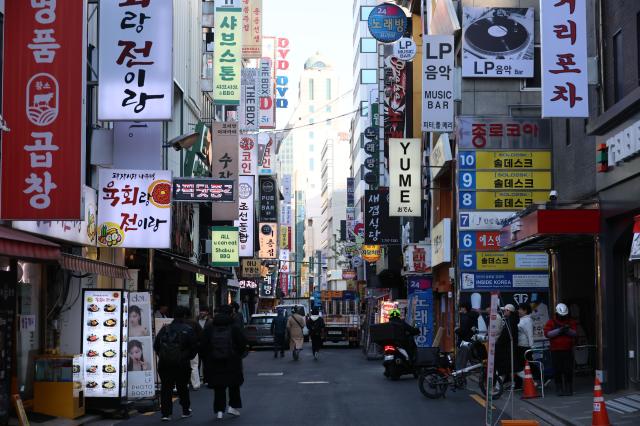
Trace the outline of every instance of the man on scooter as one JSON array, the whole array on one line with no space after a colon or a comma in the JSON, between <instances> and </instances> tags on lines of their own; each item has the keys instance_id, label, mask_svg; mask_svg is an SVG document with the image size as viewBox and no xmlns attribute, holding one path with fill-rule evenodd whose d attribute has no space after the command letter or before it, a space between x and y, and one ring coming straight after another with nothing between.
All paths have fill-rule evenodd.
<instances>
[{"instance_id":1,"label":"man on scooter","mask_svg":"<svg viewBox=\"0 0 640 426\"><path fill-rule=\"evenodd\" d=\"M401 314L398 308L393 308L389 313L389 323L401 325L403 332L403 340L400 342L402 347L406 350L413 361L417 351L417 346L413 337L420 334L419 329L408 324L401 318Z\"/></svg>"}]
</instances>

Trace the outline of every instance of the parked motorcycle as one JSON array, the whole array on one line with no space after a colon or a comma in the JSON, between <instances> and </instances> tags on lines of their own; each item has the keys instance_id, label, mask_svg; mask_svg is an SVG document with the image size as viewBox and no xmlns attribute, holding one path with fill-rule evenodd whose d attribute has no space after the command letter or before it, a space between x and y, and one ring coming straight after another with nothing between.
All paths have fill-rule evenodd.
<instances>
[{"instance_id":1,"label":"parked motorcycle","mask_svg":"<svg viewBox=\"0 0 640 426\"><path fill-rule=\"evenodd\" d=\"M384 347L384 359L383 363L384 369L384 376L393 380L398 380L403 375L413 374L417 378L417 373L411 356L406 349L396 344L386 344Z\"/></svg>"}]
</instances>

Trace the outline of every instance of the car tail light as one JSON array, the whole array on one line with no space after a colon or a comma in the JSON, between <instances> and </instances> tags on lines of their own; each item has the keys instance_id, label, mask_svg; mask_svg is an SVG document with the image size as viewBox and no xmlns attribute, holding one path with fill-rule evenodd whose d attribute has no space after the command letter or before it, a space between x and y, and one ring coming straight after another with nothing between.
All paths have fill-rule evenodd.
<instances>
[{"instance_id":1,"label":"car tail light","mask_svg":"<svg viewBox=\"0 0 640 426\"><path fill-rule=\"evenodd\" d=\"M395 347L391 345L385 345L384 348L384 352L386 353L390 352L394 352L395 351Z\"/></svg>"}]
</instances>

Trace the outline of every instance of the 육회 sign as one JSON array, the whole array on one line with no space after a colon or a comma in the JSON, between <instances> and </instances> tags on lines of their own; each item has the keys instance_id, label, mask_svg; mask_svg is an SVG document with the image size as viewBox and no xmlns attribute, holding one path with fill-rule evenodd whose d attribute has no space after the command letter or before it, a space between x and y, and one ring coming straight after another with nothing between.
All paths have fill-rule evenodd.
<instances>
[{"instance_id":1,"label":"\uc721\ud68c sign","mask_svg":"<svg viewBox=\"0 0 640 426\"><path fill-rule=\"evenodd\" d=\"M397 5L388 3L384 3L373 8L370 13L368 19L368 29L372 36L377 40L383 43L392 43L400 39L404 35L407 30L407 18L405 12Z\"/></svg>"},{"instance_id":2,"label":"\uc721\ud68c sign","mask_svg":"<svg viewBox=\"0 0 640 426\"><path fill-rule=\"evenodd\" d=\"M238 235L238 227L222 226L213 226L210 228L211 232L212 249L210 266L230 267L239 266Z\"/></svg>"},{"instance_id":3,"label":"\uc721\ud68c sign","mask_svg":"<svg viewBox=\"0 0 640 426\"><path fill-rule=\"evenodd\" d=\"M241 0L215 0L215 24L216 32L214 52L214 103L221 105L236 105L240 104L242 49L242 9Z\"/></svg>"}]
</instances>

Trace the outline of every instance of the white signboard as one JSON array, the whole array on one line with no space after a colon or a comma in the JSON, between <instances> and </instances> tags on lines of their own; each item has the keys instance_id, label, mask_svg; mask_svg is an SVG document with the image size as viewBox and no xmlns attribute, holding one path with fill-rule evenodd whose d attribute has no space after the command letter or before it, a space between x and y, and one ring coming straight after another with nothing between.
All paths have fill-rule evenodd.
<instances>
[{"instance_id":1,"label":"white signboard","mask_svg":"<svg viewBox=\"0 0 640 426\"><path fill-rule=\"evenodd\" d=\"M470 230L499 230L506 225L508 220L518 212L486 211L464 211L459 213L459 219L458 224L459 230L467 231Z\"/></svg>"},{"instance_id":2,"label":"white signboard","mask_svg":"<svg viewBox=\"0 0 640 426\"><path fill-rule=\"evenodd\" d=\"M445 218L434 227L432 228L431 239L431 254L432 268L443 263L451 261L451 218Z\"/></svg>"},{"instance_id":3,"label":"white signboard","mask_svg":"<svg viewBox=\"0 0 640 426\"><path fill-rule=\"evenodd\" d=\"M258 173L260 174L269 175L273 174L273 154L275 147L274 148L273 133L263 133L258 134Z\"/></svg>"},{"instance_id":4,"label":"white signboard","mask_svg":"<svg viewBox=\"0 0 640 426\"><path fill-rule=\"evenodd\" d=\"M134 169L153 170L162 169L162 122L115 122L114 129L113 167L120 169Z\"/></svg>"},{"instance_id":5,"label":"white signboard","mask_svg":"<svg viewBox=\"0 0 640 426\"><path fill-rule=\"evenodd\" d=\"M280 208L280 219L279 223L282 225L291 226L292 224L292 208L290 203L283 203Z\"/></svg>"},{"instance_id":6,"label":"white signboard","mask_svg":"<svg viewBox=\"0 0 640 426\"><path fill-rule=\"evenodd\" d=\"M97 199L96 192L93 188L85 186L83 189L84 213L84 220L80 221L12 221L13 228L53 238L76 243L87 246L96 246Z\"/></svg>"},{"instance_id":7,"label":"white signboard","mask_svg":"<svg viewBox=\"0 0 640 426\"><path fill-rule=\"evenodd\" d=\"M281 181L282 188L282 192L284 199L284 203L289 203L291 199L292 195L292 176L289 174L287 174L282 176Z\"/></svg>"},{"instance_id":8,"label":"white signboard","mask_svg":"<svg viewBox=\"0 0 640 426\"><path fill-rule=\"evenodd\" d=\"M463 7L463 39L462 76L480 78L529 78L534 76L534 8L504 8L484 7L480 8Z\"/></svg>"},{"instance_id":9,"label":"white signboard","mask_svg":"<svg viewBox=\"0 0 640 426\"><path fill-rule=\"evenodd\" d=\"M155 170L99 169L99 190L97 242L100 247L147 248L171 248L171 200L172 182L171 171Z\"/></svg>"},{"instance_id":10,"label":"white signboard","mask_svg":"<svg viewBox=\"0 0 640 426\"><path fill-rule=\"evenodd\" d=\"M155 366L153 360L152 317L151 296L148 292L131 292L129 296L128 329L127 358L127 365L128 399L137 399L155 396Z\"/></svg>"},{"instance_id":11,"label":"white signboard","mask_svg":"<svg viewBox=\"0 0 640 426\"><path fill-rule=\"evenodd\" d=\"M239 134L239 170L240 174L251 175L258 175L258 143L257 139L258 135L254 134Z\"/></svg>"},{"instance_id":12,"label":"white signboard","mask_svg":"<svg viewBox=\"0 0 640 426\"><path fill-rule=\"evenodd\" d=\"M238 196L239 201L238 208L238 219L237 224L239 232L239 257L254 257L254 227L255 206L254 199L255 177L252 175L239 175Z\"/></svg>"},{"instance_id":13,"label":"white signboard","mask_svg":"<svg viewBox=\"0 0 640 426\"><path fill-rule=\"evenodd\" d=\"M413 216L417 217L421 216L421 197L422 193L421 184L421 165L422 153L421 140L416 138L411 139L389 138L389 175L390 179L389 192L389 216Z\"/></svg>"},{"instance_id":14,"label":"white signboard","mask_svg":"<svg viewBox=\"0 0 640 426\"><path fill-rule=\"evenodd\" d=\"M417 53L417 46L413 39L409 37L403 37L393 44L393 56L403 61L412 61Z\"/></svg>"},{"instance_id":15,"label":"white signboard","mask_svg":"<svg viewBox=\"0 0 640 426\"><path fill-rule=\"evenodd\" d=\"M258 69L252 68L243 68L241 72L241 95L240 106L238 110L238 127L241 132L259 131L259 124L258 120L259 112L258 81Z\"/></svg>"},{"instance_id":16,"label":"white signboard","mask_svg":"<svg viewBox=\"0 0 640 426\"><path fill-rule=\"evenodd\" d=\"M541 26L542 110L542 117L589 117L588 98L587 42L586 0L576 0L574 1L541 1Z\"/></svg>"},{"instance_id":17,"label":"white signboard","mask_svg":"<svg viewBox=\"0 0 640 426\"><path fill-rule=\"evenodd\" d=\"M98 119L108 121L137 120L135 121L172 120L173 72L173 3L165 0L150 0L144 2L104 1L100 3L99 24L99 56Z\"/></svg>"},{"instance_id":18,"label":"white signboard","mask_svg":"<svg viewBox=\"0 0 640 426\"><path fill-rule=\"evenodd\" d=\"M434 145L430 153L429 163L431 179L434 179L438 177L444 169L445 165L452 160L452 155L449 138L447 133L442 133Z\"/></svg>"},{"instance_id":19,"label":"white signboard","mask_svg":"<svg viewBox=\"0 0 640 426\"><path fill-rule=\"evenodd\" d=\"M423 45L423 56L422 89L423 93L422 108L422 130L432 132L454 132L454 74L455 44L453 35L424 35L425 41Z\"/></svg>"}]
</instances>

